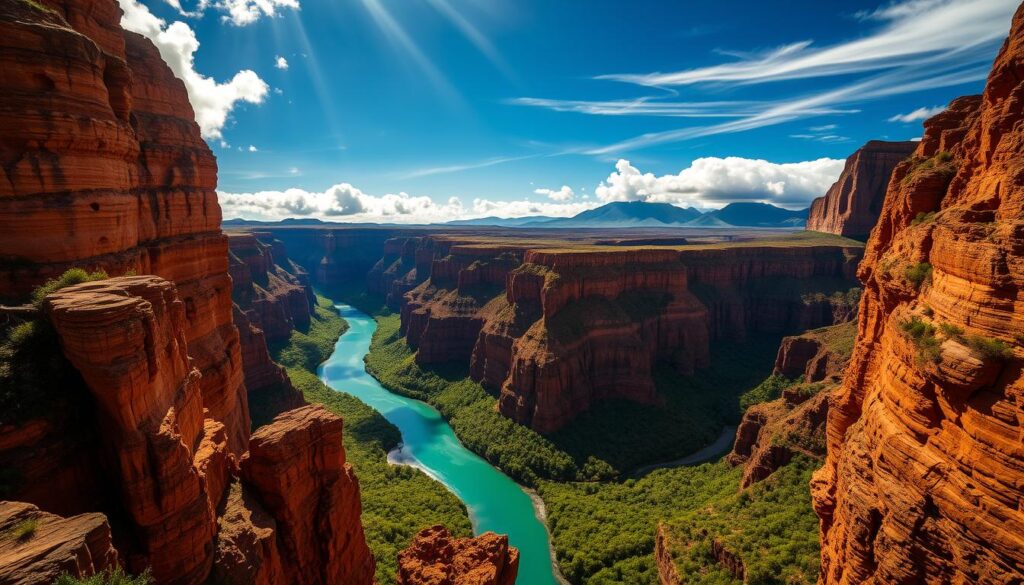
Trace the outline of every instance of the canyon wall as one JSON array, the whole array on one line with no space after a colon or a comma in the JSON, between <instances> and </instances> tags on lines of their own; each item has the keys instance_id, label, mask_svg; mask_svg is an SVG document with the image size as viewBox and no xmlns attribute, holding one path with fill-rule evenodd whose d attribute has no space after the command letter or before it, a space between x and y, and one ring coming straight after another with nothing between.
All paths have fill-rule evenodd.
<instances>
[{"instance_id":1,"label":"canyon wall","mask_svg":"<svg viewBox=\"0 0 1024 585\"><path fill-rule=\"evenodd\" d=\"M5 2L0 11L0 127L4 127L0 201L0 301L20 301L34 287L72 267L106 270L110 274L156 274L176 283L186 308L185 333L191 355L201 375L197 382L213 418L224 424L231 452L241 454L248 437L248 416L238 332L232 321L231 283L227 268L227 240L220 231L220 210L216 197L216 161L199 133L183 82L175 78L150 40L120 29L120 9L113 0L90 0L72 3L42 0L47 9L22 1Z\"/></svg>"},{"instance_id":2,"label":"canyon wall","mask_svg":"<svg viewBox=\"0 0 1024 585\"><path fill-rule=\"evenodd\" d=\"M69 286L47 296L38 311L28 308L22 316L35 343L59 343L60 360L74 372L46 413L21 421L6 411L0 419L0 457L4 494L28 503L0 502L0 526L11 528L16 539L1 539L0 582L49 582L61 571L84 577L122 564L134 574L149 569L157 583L196 584L208 581L260 583L372 583L375 564L362 533L358 484L344 457L341 420L317 406L289 410L259 430L251 441L244 375L259 389L277 383L296 396L282 370L270 361L265 340L280 340L309 323L311 308L308 282L275 241L241 238L232 257L232 272L239 280L238 305L233 307L227 236L221 233L214 157L199 134L183 83L175 78L150 41L120 29L121 12L115 0L16 2L0 4L0 154L3 158L0 204L0 300L22 303L33 288L73 267L135 274ZM242 346L232 313L246 326L244 362L254 367L244 373Z\"/></svg>"},{"instance_id":3,"label":"canyon wall","mask_svg":"<svg viewBox=\"0 0 1024 585\"><path fill-rule=\"evenodd\" d=\"M896 166L879 221L870 238L859 276L864 284L857 343L849 369L828 416L828 460L812 481L813 502L821 520L821 583L1014 583L1024 581L1024 516L1020 504L1024 465L1021 439L1024 345L1024 64L1024 6L1015 14L1009 37L995 61L982 96L953 100L948 110L925 122L925 133L912 158Z\"/></svg>"},{"instance_id":4,"label":"canyon wall","mask_svg":"<svg viewBox=\"0 0 1024 585\"><path fill-rule=\"evenodd\" d=\"M872 140L866 144L849 157L839 178L824 196L815 199L810 206L806 229L830 233L860 239L867 239L881 212L889 180L896 165L912 154L917 146L915 141L889 142Z\"/></svg>"}]
</instances>

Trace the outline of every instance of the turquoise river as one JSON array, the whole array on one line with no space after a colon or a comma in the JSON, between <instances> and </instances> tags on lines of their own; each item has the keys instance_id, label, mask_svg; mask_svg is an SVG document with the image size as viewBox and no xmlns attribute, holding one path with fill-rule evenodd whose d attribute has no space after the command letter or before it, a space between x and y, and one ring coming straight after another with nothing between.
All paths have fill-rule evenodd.
<instances>
[{"instance_id":1,"label":"turquoise river","mask_svg":"<svg viewBox=\"0 0 1024 585\"><path fill-rule=\"evenodd\" d=\"M554 585L558 582L553 574L547 530L536 515L530 498L518 484L463 446L447 423L434 408L422 402L392 393L365 371L363 359L368 352L376 324L374 319L350 306L339 303L337 308L350 326L336 344L334 353L319 369L320 378L330 387L352 394L376 410L400 429L403 440L401 451L389 455L389 459L418 467L443 484L466 504L475 534L490 531L508 534L511 544L521 551L518 585Z\"/></svg>"}]
</instances>

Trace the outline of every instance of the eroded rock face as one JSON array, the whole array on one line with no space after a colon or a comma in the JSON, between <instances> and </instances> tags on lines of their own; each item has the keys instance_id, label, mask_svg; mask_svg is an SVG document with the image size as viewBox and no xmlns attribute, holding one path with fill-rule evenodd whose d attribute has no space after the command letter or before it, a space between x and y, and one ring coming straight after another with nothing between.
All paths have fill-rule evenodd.
<instances>
[{"instance_id":1,"label":"eroded rock face","mask_svg":"<svg viewBox=\"0 0 1024 585\"><path fill-rule=\"evenodd\" d=\"M278 413L304 405L305 401L300 392L294 388L282 367L272 361L268 348L268 343L287 340L293 330L308 328L315 303L315 297L306 272L288 258L284 244L265 232L229 233L229 258L235 304L234 321L239 330L245 383L253 410L253 417L271 418Z\"/></svg>"},{"instance_id":2,"label":"eroded rock face","mask_svg":"<svg viewBox=\"0 0 1024 585\"><path fill-rule=\"evenodd\" d=\"M399 569L397 579L398 585L514 585L518 571L519 555L517 548L508 546L508 537L489 532L473 538L454 539L445 527L440 525L422 530L417 534L410 546L398 555Z\"/></svg>"},{"instance_id":3,"label":"eroded rock face","mask_svg":"<svg viewBox=\"0 0 1024 585\"><path fill-rule=\"evenodd\" d=\"M110 527L102 514L92 513L65 518L44 512L29 504L14 502L0 502L0 578L5 583L13 585L49 585L64 573L81 579L118 566L118 553L113 547Z\"/></svg>"},{"instance_id":4,"label":"eroded rock face","mask_svg":"<svg viewBox=\"0 0 1024 585\"><path fill-rule=\"evenodd\" d=\"M743 339L748 333L789 331L831 324L838 318L828 301L806 301L799 293L779 284L786 280L819 281L826 287L841 283L848 287L856 248L749 248L690 250L657 249L615 252L572 252L533 250L526 253L525 264L508 275L505 298L488 305L491 314L482 328L474 350L471 374L485 384L500 388L499 409L504 415L543 433L556 431L598 399L615 397L655 404L659 401L651 373L656 362L671 363L681 375L689 375L709 362L712 339Z\"/></svg>"},{"instance_id":5,"label":"eroded rock face","mask_svg":"<svg viewBox=\"0 0 1024 585\"><path fill-rule=\"evenodd\" d=\"M1017 10L1008 40L996 60L982 97L956 99L948 110L925 123L925 136L912 159L900 164L894 172L879 223L873 231L859 275L864 284L858 339L852 362L828 418L828 459L811 484L814 504L821 519L823 583L902 583L909 582L1010 583L1024 581L1024 515L1019 504L1024 467L1021 443L1024 342L1024 163L1024 9ZM937 328L914 339L902 327L915 318ZM989 352L970 348L971 335L988 338ZM930 276L917 278L923 262L930 264Z\"/></svg>"},{"instance_id":6,"label":"eroded rock face","mask_svg":"<svg viewBox=\"0 0 1024 585\"><path fill-rule=\"evenodd\" d=\"M25 2L6 2L0 9L0 58L4 72L0 80L0 124L4 129L0 154L4 162L0 184L0 250L6 262L0 273L0 298L17 301L39 284L74 266L105 270L110 274L156 274L175 282L186 307L186 340L202 376L198 382L211 415L224 424L233 453L243 451L248 434L248 416L238 336L231 314L231 283L227 273L226 239L220 232L220 210L216 197L216 161L200 136L183 82L175 78L150 41L120 29L120 10L113 0L42 1L54 11L41 10Z\"/></svg>"},{"instance_id":7,"label":"eroded rock face","mask_svg":"<svg viewBox=\"0 0 1024 585\"><path fill-rule=\"evenodd\" d=\"M209 551L215 533L214 512L233 464L228 453L227 438L222 424L204 416L198 371L191 366L184 334L185 308L173 284L154 276L119 278L67 287L47 298L46 308L66 356L81 374L95 400L103 450L100 461L117 479L111 482L120 492L119 502L127 513L136 535L126 562L137 573L151 566L154 577L162 582L192 583L203 579L211 567Z\"/></svg>"},{"instance_id":8,"label":"eroded rock face","mask_svg":"<svg viewBox=\"0 0 1024 585\"><path fill-rule=\"evenodd\" d=\"M285 412L253 434L248 452L241 461L242 478L252 489L269 513L276 519L279 551L284 567L284 581L291 583L326 584L334 583L369 584L373 582L375 563L366 544L360 519L361 507L358 483L351 466L346 464L342 440L342 420L319 406L312 405Z\"/></svg>"},{"instance_id":9,"label":"eroded rock face","mask_svg":"<svg viewBox=\"0 0 1024 585\"><path fill-rule=\"evenodd\" d=\"M777 355L775 373L795 381L794 385L784 390L781 398L749 407L745 413L738 428L733 448L726 459L732 466L744 466L740 488L744 489L764 479L789 462L798 454L820 460L825 458L825 429L831 393L836 389L850 359L849 349L856 329L854 321L784 338Z\"/></svg>"},{"instance_id":10,"label":"eroded rock face","mask_svg":"<svg viewBox=\"0 0 1024 585\"><path fill-rule=\"evenodd\" d=\"M881 212L889 180L896 165L912 154L917 146L915 141L889 142L872 140L863 146L847 159L843 172L825 195L814 200L811 205L807 222L807 230L827 232L859 239L867 239Z\"/></svg>"}]
</instances>

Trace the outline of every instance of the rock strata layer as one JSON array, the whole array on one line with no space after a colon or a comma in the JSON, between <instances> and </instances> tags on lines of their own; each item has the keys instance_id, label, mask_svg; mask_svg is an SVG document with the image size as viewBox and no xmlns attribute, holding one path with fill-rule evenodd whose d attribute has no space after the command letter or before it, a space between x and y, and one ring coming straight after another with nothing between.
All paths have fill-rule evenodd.
<instances>
[{"instance_id":1,"label":"rock strata layer","mask_svg":"<svg viewBox=\"0 0 1024 585\"><path fill-rule=\"evenodd\" d=\"M808 230L827 232L863 240L867 239L881 212L889 180L896 165L912 154L917 146L915 141L889 142L872 140L863 146L847 159L843 172L825 195L814 200L811 205L806 226Z\"/></svg>"},{"instance_id":2,"label":"rock strata layer","mask_svg":"<svg viewBox=\"0 0 1024 585\"><path fill-rule=\"evenodd\" d=\"M870 238L859 276L864 284L857 342L849 369L828 417L828 459L811 484L814 504L821 521L821 583L1015 583L1024 581L1024 517L1020 504L1024 471L1021 437L1024 346L1024 60L1024 6L1015 14L1008 39L995 61L982 96L957 99L945 111L925 122L925 133L912 158L896 166L879 221Z\"/></svg>"}]
</instances>

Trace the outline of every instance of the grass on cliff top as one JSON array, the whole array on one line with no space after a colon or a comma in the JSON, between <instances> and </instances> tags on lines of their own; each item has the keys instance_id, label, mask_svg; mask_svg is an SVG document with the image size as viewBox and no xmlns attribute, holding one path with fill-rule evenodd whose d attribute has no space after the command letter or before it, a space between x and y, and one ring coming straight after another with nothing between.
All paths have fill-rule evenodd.
<instances>
[{"instance_id":1,"label":"grass on cliff top","mask_svg":"<svg viewBox=\"0 0 1024 585\"><path fill-rule=\"evenodd\" d=\"M294 331L287 343L275 345L271 353L276 361L285 367L292 382L303 394L308 402L321 405L344 419L344 439L347 461L353 465L359 481L362 501L362 520L368 544L377 562L376 579L380 585L394 584L397 571L397 554L408 546L414 535L423 528L436 524L444 524L457 536L471 536L471 527L466 509L456 496L439 483L415 468L388 464L386 454L402 440L398 429L377 412L353 396L327 387L315 373L318 366L329 357L338 338L349 327L328 299L318 295L316 313L308 330L304 332Z\"/></svg>"},{"instance_id":2,"label":"grass on cliff top","mask_svg":"<svg viewBox=\"0 0 1024 585\"><path fill-rule=\"evenodd\" d=\"M541 478L566 481L610 479L629 472L642 465L676 458L693 452L714 441L724 425L739 421L739 395L762 379L772 365L778 341L776 337L754 338L742 344L721 341L710 366L694 376L681 376L665 365L655 368L654 377L658 392L667 399L665 406L644 405L626 400L599 401L565 428L547 437L516 423L495 411L496 397L469 378L465 367L456 364L422 367L415 363L414 354L399 333L400 319L396 314L377 315L378 325L367 360L367 370L393 392L425 401L438 409L452 427L459 439L470 449L524 485L536 486Z\"/></svg>"},{"instance_id":3,"label":"grass on cliff top","mask_svg":"<svg viewBox=\"0 0 1024 585\"><path fill-rule=\"evenodd\" d=\"M67 574L63 574L54 581L52 585L149 585L154 582L148 571L140 575L134 576L126 572L121 567L117 567L112 570L108 570L92 576L81 578L73 577Z\"/></svg>"},{"instance_id":4,"label":"grass on cliff top","mask_svg":"<svg viewBox=\"0 0 1024 585\"><path fill-rule=\"evenodd\" d=\"M52 413L56 406L65 404L77 395L86 397L87 393L73 392L83 384L79 375L61 351L56 332L41 310L46 296L68 286L107 278L107 274L101 271L91 273L75 267L35 288L30 295L31 303L38 312L27 320L0 334L0 424L17 424L31 418ZM71 408L72 413L79 409Z\"/></svg>"}]
</instances>

